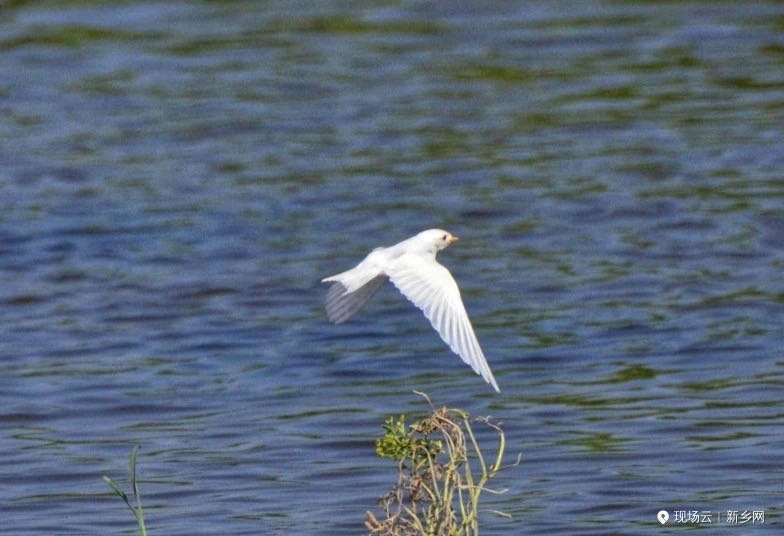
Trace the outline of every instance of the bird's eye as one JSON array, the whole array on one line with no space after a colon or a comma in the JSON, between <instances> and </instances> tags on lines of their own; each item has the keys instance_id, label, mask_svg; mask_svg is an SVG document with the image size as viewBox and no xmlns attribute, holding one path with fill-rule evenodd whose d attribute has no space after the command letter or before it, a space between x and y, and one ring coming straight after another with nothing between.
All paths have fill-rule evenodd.
<instances>
[{"instance_id":1,"label":"bird's eye","mask_svg":"<svg viewBox=\"0 0 784 536\"><path fill-rule=\"evenodd\" d=\"M442 240L447 240L447 236L445 233L442 238Z\"/></svg>"}]
</instances>

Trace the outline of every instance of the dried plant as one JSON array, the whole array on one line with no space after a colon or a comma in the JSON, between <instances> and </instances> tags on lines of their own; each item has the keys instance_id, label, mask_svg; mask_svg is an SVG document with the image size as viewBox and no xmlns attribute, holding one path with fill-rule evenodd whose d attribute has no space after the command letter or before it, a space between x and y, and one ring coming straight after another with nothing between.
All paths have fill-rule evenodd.
<instances>
[{"instance_id":1,"label":"dried plant","mask_svg":"<svg viewBox=\"0 0 784 536\"><path fill-rule=\"evenodd\" d=\"M372 535L395 536L475 536L479 534L478 519L480 493L504 493L486 487L487 482L500 471L505 448L505 437L501 428L487 417L477 419L497 432L498 444L494 462L488 467L471 428L469 415L464 410L444 407L435 408L427 395L415 392L427 400L432 410L431 414L406 428L404 415L388 418L383 426L386 434L376 441L376 452L381 457L395 459L398 463L398 477L393 489L378 500L384 517L380 520L368 510L365 525ZM479 474L474 473L472 463L478 464Z\"/></svg>"}]
</instances>

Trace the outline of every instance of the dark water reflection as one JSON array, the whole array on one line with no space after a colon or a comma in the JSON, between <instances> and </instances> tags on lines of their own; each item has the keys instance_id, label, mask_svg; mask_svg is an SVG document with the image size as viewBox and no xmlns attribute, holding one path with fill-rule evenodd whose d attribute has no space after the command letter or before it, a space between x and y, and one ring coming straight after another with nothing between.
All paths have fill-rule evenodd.
<instances>
[{"instance_id":1,"label":"dark water reflection","mask_svg":"<svg viewBox=\"0 0 784 536\"><path fill-rule=\"evenodd\" d=\"M486 533L630 534L674 530L655 521L658 509L712 511L715 531L747 530L716 522L715 512L765 510L765 523L753 531L780 531L782 468L784 261L784 70L783 11L778 3L498 2L489 7L435 3L343 5L339 3L236 3L16 3L0 9L0 498L8 533L39 534L133 532L133 520L100 479L105 471L122 481L131 445L141 443L140 472L151 534L361 534L363 514L393 482L393 469L374 457L372 441L387 414L425 409L412 390L505 422L512 457L522 451L523 463L498 478L507 494L487 497L487 508L509 512L511 520L484 514ZM413 308L387 287L355 321L337 327L326 324L318 279L349 266L370 250L437 224L463 238L440 258L454 273L503 393L495 395L451 355Z\"/></svg>"}]
</instances>

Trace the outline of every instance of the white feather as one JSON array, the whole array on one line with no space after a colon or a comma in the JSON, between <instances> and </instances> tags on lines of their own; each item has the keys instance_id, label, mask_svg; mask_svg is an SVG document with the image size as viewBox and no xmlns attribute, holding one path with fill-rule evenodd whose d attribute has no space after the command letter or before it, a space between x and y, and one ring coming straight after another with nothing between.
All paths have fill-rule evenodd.
<instances>
[{"instance_id":1,"label":"white feather","mask_svg":"<svg viewBox=\"0 0 784 536\"><path fill-rule=\"evenodd\" d=\"M345 321L362 308L388 277L402 294L422 311L442 338L456 354L497 391L498 386L478 342L461 298L459 288L449 271L435 260L436 253L455 240L449 233L433 228L388 248L377 248L353 269L325 278L322 282L334 282L327 296L327 312L329 320L338 323Z\"/></svg>"},{"instance_id":2,"label":"white feather","mask_svg":"<svg viewBox=\"0 0 784 536\"><path fill-rule=\"evenodd\" d=\"M460 296L460 291L451 273L434 259L412 254L404 254L389 265L386 270L386 274L403 295L422 310L434 328L451 349L498 391L499 389L479 344Z\"/></svg>"}]
</instances>

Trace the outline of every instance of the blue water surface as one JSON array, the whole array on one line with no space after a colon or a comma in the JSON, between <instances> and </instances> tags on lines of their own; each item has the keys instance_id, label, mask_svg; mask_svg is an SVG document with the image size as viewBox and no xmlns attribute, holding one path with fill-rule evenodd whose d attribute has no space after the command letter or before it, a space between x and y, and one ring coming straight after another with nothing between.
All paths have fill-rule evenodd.
<instances>
[{"instance_id":1,"label":"blue water surface","mask_svg":"<svg viewBox=\"0 0 784 536\"><path fill-rule=\"evenodd\" d=\"M0 9L0 509L7 534L132 534L137 530L131 514L101 479L105 473L127 488L128 454L139 443L138 474L149 534L363 534L365 513L395 483L395 463L375 457L373 441L387 415L422 414L429 408L413 391L504 423L509 464L521 453L521 464L501 471L482 498L482 534L666 534L701 528L721 534L780 533L784 487L784 176L784 11L778 2L410 2L284 2L13 2ZM454 275L502 393L496 394L444 345L422 316L388 284L356 319L336 327L326 322L320 278L352 267L370 250L437 225L462 238L438 257ZM763 511L765 519L736 526L727 514ZM495 435L477 423L481 443L492 452ZM701 512L702 521L677 521L675 512ZM662 508L671 512L665 527L655 517Z\"/></svg>"}]
</instances>

